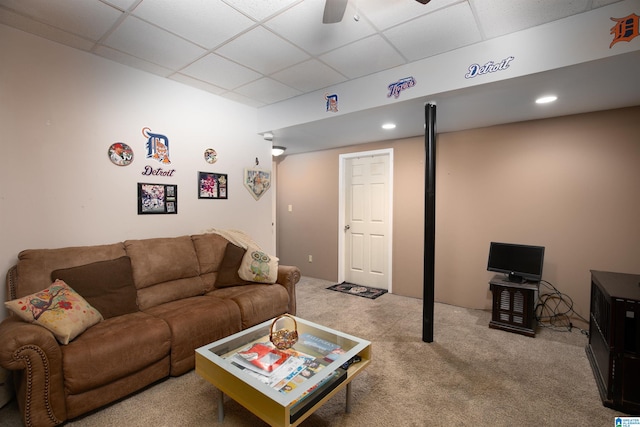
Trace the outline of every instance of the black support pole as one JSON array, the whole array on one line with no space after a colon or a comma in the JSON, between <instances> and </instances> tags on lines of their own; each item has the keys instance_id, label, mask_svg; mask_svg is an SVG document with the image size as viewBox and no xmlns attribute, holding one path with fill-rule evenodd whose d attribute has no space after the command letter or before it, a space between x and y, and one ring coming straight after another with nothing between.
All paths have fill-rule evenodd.
<instances>
[{"instance_id":1,"label":"black support pole","mask_svg":"<svg viewBox=\"0 0 640 427\"><path fill-rule=\"evenodd\" d=\"M435 104L425 104L425 201L424 224L424 266L423 289L423 341L429 343L433 342L434 304L435 260L435 176L436 108Z\"/></svg>"}]
</instances>

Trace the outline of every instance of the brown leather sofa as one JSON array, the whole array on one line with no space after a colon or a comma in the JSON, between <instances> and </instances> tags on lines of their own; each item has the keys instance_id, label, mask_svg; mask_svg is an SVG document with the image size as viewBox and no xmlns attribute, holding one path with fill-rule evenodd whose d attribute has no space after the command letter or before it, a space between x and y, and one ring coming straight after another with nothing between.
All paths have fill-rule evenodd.
<instances>
[{"instance_id":1,"label":"brown leather sofa","mask_svg":"<svg viewBox=\"0 0 640 427\"><path fill-rule=\"evenodd\" d=\"M46 289L54 278L61 278L102 314L104 320L90 327L66 345L61 345L49 330L11 315L0 323L0 366L12 371L19 406L25 426L52 426L80 416L117 400L169 376L178 376L194 369L194 349L282 314L296 312L295 284L300 280L300 271L297 267L279 265L277 284L248 283L237 276L237 258L244 251L216 233L200 235L126 241L114 244L54 249L25 250L19 254L17 264L7 273L8 301Z\"/></svg>"}]
</instances>

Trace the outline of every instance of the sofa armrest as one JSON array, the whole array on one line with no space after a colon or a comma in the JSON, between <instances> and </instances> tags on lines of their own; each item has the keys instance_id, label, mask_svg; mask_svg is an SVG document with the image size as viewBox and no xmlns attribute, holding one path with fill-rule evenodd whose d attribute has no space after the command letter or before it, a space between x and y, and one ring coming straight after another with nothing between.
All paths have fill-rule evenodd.
<instances>
[{"instance_id":1,"label":"sofa armrest","mask_svg":"<svg viewBox=\"0 0 640 427\"><path fill-rule=\"evenodd\" d=\"M0 365L6 369L14 371L14 384L19 406L25 426L52 426L60 424L67 419L62 367L62 353L60 347L53 334L45 328L41 326L24 322L16 316L11 316L0 322Z\"/></svg>"},{"instance_id":2,"label":"sofa armrest","mask_svg":"<svg viewBox=\"0 0 640 427\"><path fill-rule=\"evenodd\" d=\"M289 295L289 305L288 310L289 314L296 315L296 297L295 286L299 281L301 277L301 273L298 267L292 266L278 265L278 272L277 283L285 287Z\"/></svg>"}]
</instances>

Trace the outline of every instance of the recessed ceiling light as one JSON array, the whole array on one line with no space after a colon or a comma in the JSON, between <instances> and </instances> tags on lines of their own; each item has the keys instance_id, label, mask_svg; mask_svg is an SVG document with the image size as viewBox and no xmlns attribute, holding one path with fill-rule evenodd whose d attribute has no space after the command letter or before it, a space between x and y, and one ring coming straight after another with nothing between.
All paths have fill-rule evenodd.
<instances>
[{"instance_id":1,"label":"recessed ceiling light","mask_svg":"<svg viewBox=\"0 0 640 427\"><path fill-rule=\"evenodd\" d=\"M386 130L390 130L396 128L396 125L393 123L387 123L382 125L382 128Z\"/></svg>"},{"instance_id":2,"label":"recessed ceiling light","mask_svg":"<svg viewBox=\"0 0 640 427\"><path fill-rule=\"evenodd\" d=\"M549 96L544 96L537 99L536 100L535 102L538 104L543 104L553 102L557 100L557 96L551 95Z\"/></svg>"}]
</instances>

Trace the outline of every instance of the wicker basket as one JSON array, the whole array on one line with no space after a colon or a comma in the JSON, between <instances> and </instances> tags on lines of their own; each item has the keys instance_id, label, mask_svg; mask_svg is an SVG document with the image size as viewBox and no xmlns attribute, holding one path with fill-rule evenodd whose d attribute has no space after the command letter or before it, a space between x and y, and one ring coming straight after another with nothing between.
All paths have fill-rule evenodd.
<instances>
[{"instance_id":1,"label":"wicker basket","mask_svg":"<svg viewBox=\"0 0 640 427\"><path fill-rule=\"evenodd\" d=\"M270 340L275 346L277 348L281 350L291 348L298 340L297 323L294 317L288 314L284 314L275 318L271 325L270 334ZM278 321L285 318L289 318L293 323L293 330L285 329L274 330Z\"/></svg>"}]
</instances>

